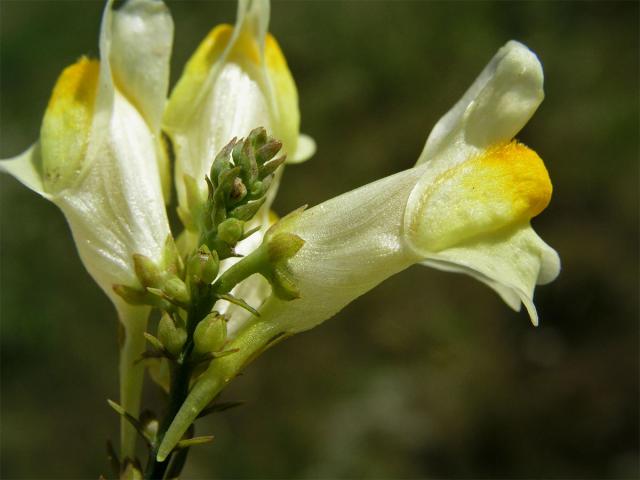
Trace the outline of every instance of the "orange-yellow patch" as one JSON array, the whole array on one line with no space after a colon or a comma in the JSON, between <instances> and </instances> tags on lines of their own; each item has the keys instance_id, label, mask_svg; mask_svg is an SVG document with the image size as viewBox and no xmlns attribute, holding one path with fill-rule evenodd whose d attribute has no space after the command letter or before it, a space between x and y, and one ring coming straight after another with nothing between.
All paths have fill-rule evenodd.
<instances>
[{"instance_id":1,"label":"orange-yellow patch","mask_svg":"<svg viewBox=\"0 0 640 480\"><path fill-rule=\"evenodd\" d=\"M550 202L552 191L552 185L544 163L535 151L516 141L511 142L491 148L481 155L460 166L455 168L469 168L473 171L465 177L465 182L471 195L476 195L489 202L493 199L507 201L512 205L513 220L528 220L542 212Z\"/></svg>"},{"instance_id":2,"label":"orange-yellow patch","mask_svg":"<svg viewBox=\"0 0 640 480\"><path fill-rule=\"evenodd\" d=\"M77 62L66 68L60 75L54 88L41 126L40 139L45 190L50 193L56 193L72 185L79 174L83 163L92 123L98 84L99 70L99 62L83 57Z\"/></svg>"},{"instance_id":3,"label":"orange-yellow patch","mask_svg":"<svg viewBox=\"0 0 640 480\"><path fill-rule=\"evenodd\" d=\"M88 114L92 114L98 81L99 69L99 61L82 57L74 64L66 68L60 75L54 88L47 108L47 112L56 111L61 113L72 104L86 109Z\"/></svg>"},{"instance_id":4,"label":"orange-yellow patch","mask_svg":"<svg viewBox=\"0 0 640 480\"><path fill-rule=\"evenodd\" d=\"M187 69L190 74L194 74L199 73L204 74L208 73L210 67L219 57L226 47L233 33L233 26L226 24L222 24L213 28L200 44L195 52L190 59L187 65Z\"/></svg>"},{"instance_id":5,"label":"orange-yellow patch","mask_svg":"<svg viewBox=\"0 0 640 480\"><path fill-rule=\"evenodd\" d=\"M526 222L544 210L551 198L552 187L546 168L536 152L513 140L511 143L498 145L444 172L434 179L424 178L430 182L416 185L418 195L413 196L414 204L410 206L409 229L413 242L430 251L437 251L498 230L509 226Z\"/></svg>"}]
</instances>

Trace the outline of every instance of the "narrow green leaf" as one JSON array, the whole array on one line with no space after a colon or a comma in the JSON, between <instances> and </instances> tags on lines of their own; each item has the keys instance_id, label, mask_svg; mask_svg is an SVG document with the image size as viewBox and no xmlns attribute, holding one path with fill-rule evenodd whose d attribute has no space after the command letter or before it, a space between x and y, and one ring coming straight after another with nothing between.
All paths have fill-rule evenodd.
<instances>
[{"instance_id":1,"label":"narrow green leaf","mask_svg":"<svg viewBox=\"0 0 640 480\"><path fill-rule=\"evenodd\" d=\"M242 405L246 402L242 401L231 401L227 402L222 402L213 404L207 407L201 411L197 418L201 418L213 413L222 412Z\"/></svg>"},{"instance_id":2,"label":"narrow green leaf","mask_svg":"<svg viewBox=\"0 0 640 480\"><path fill-rule=\"evenodd\" d=\"M242 308L248 311L259 318L260 314L256 309L252 307L245 301L230 294L216 294L219 299L225 300Z\"/></svg>"},{"instance_id":3,"label":"narrow green leaf","mask_svg":"<svg viewBox=\"0 0 640 480\"><path fill-rule=\"evenodd\" d=\"M142 424L133 416L124 410L124 408L115 402L107 398L107 402L111 408L128 421L145 441L147 446L151 447L151 440L145 432Z\"/></svg>"},{"instance_id":4,"label":"narrow green leaf","mask_svg":"<svg viewBox=\"0 0 640 480\"><path fill-rule=\"evenodd\" d=\"M144 332L143 335L146 340L155 348L160 351L164 350L164 346L160 340L151 334L147 332Z\"/></svg>"},{"instance_id":5,"label":"narrow green leaf","mask_svg":"<svg viewBox=\"0 0 640 480\"><path fill-rule=\"evenodd\" d=\"M182 448L187 448L198 445L201 445L213 442L215 436L211 435L204 436L189 438L191 439L186 439L179 441L175 448L177 450L184 449Z\"/></svg>"}]
</instances>

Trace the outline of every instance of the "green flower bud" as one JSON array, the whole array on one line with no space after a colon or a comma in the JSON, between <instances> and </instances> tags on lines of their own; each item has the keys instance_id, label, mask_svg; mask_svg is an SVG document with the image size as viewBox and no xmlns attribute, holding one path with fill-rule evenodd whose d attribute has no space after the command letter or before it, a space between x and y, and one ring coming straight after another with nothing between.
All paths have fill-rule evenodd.
<instances>
[{"instance_id":1,"label":"green flower bud","mask_svg":"<svg viewBox=\"0 0 640 480\"><path fill-rule=\"evenodd\" d=\"M229 245L234 246L242 238L244 230L244 222L235 218L229 218L221 223L218 227L217 237Z\"/></svg>"},{"instance_id":2,"label":"green flower bud","mask_svg":"<svg viewBox=\"0 0 640 480\"><path fill-rule=\"evenodd\" d=\"M170 300L180 304L188 304L190 300L189 292L185 283L179 278L174 276L173 276L165 280L161 288L162 291L166 296Z\"/></svg>"},{"instance_id":3,"label":"green flower bud","mask_svg":"<svg viewBox=\"0 0 640 480\"><path fill-rule=\"evenodd\" d=\"M271 141L265 144L258 149L256 153L256 159L259 164L263 164L267 162L273 158L278 152L282 148L282 143L276 140L271 139Z\"/></svg>"},{"instance_id":4,"label":"green flower bud","mask_svg":"<svg viewBox=\"0 0 640 480\"><path fill-rule=\"evenodd\" d=\"M259 177L264 178L270 175L276 171L279 166L283 164L286 160L286 155L276 158L270 160L264 163L260 168L260 173Z\"/></svg>"},{"instance_id":5,"label":"green flower bud","mask_svg":"<svg viewBox=\"0 0 640 480\"><path fill-rule=\"evenodd\" d=\"M219 263L217 252L211 252L206 245L203 245L189 258L187 270L188 270L187 276L189 284L191 288L197 284L204 284L209 285L214 281L218 273Z\"/></svg>"},{"instance_id":6,"label":"green flower bud","mask_svg":"<svg viewBox=\"0 0 640 480\"><path fill-rule=\"evenodd\" d=\"M241 176L246 183L250 183L258 176L258 169L253 148L249 139L238 143L233 150L232 155L235 165L241 167Z\"/></svg>"},{"instance_id":7,"label":"green flower bud","mask_svg":"<svg viewBox=\"0 0 640 480\"><path fill-rule=\"evenodd\" d=\"M237 203L241 201L246 197L247 193L247 188L245 184L240 178L235 178L233 184L232 188L230 192L230 201L233 203Z\"/></svg>"},{"instance_id":8,"label":"green flower bud","mask_svg":"<svg viewBox=\"0 0 640 480\"><path fill-rule=\"evenodd\" d=\"M219 351L224 345L226 341L227 331L227 327L225 317L216 312L212 312L203 319L196 327L194 335L194 352L198 355L202 355L211 352Z\"/></svg>"},{"instance_id":9,"label":"green flower bud","mask_svg":"<svg viewBox=\"0 0 640 480\"><path fill-rule=\"evenodd\" d=\"M259 148L267 142L268 138L267 133L264 127L257 127L250 132L247 138L247 140L255 149Z\"/></svg>"},{"instance_id":10,"label":"green flower bud","mask_svg":"<svg viewBox=\"0 0 640 480\"><path fill-rule=\"evenodd\" d=\"M162 343L169 353L175 356L180 353L187 339L187 333L185 329L177 326L171 316L165 313L161 318L158 325L157 333L157 337Z\"/></svg>"},{"instance_id":11,"label":"green flower bud","mask_svg":"<svg viewBox=\"0 0 640 480\"><path fill-rule=\"evenodd\" d=\"M165 269L169 272L181 276L184 268L184 264L176 245L173 237L170 233L166 238L163 252L162 263Z\"/></svg>"},{"instance_id":12,"label":"green flower bud","mask_svg":"<svg viewBox=\"0 0 640 480\"><path fill-rule=\"evenodd\" d=\"M255 215L266 200L266 197L262 197L261 199L241 205L233 209L230 213L230 217L236 218L240 220L247 221L254 217Z\"/></svg>"},{"instance_id":13,"label":"green flower bud","mask_svg":"<svg viewBox=\"0 0 640 480\"><path fill-rule=\"evenodd\" d=\"M302 248L305 242L302 238L294 234L287 232L278 233L274 229L277 224L267 232L265 240L263 244L266 249L266 256L268 268L263 268L260 273L268 280L272 287L274 295L283 300L293 300L300 297L300 291L287 265L288 261ZM282 219L285 221L292 216L297 215L297 211Z\"/></svg>"},{"instance_id":14,"label":"green flower bud","mask_svg":"<svg viewBox=\"0 0 640 480\"><path fill-rule=\"evenodd\" d=\"M113 290L123 299L130 305L143 305L148 304L149 296L148 292L145 290L139 290L125 285L117 284L113 286Z\"/></svg>"},{"instance_id":15,"label":"green flower bud","mask_svg":"<svg viewBox=\"0 0 640 480\"><path fill-rule=\"evenodd\" d=\"M210 172L210 177L212 181L214 186L217 187L219 183L219 179L221 174L227 170L231 168L230 155L237 142L235 137L217 154L211 167Z\"/></svg>"}]
</instances>

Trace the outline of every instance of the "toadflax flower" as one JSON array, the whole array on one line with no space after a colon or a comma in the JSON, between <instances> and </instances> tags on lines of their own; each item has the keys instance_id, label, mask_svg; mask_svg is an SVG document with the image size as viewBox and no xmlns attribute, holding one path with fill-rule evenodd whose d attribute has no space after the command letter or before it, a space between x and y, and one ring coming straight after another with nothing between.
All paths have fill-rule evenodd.
<instances>
[{"instance_id":1,"label":"toadflax flower","mask_svg":"<svg viewBox=\"0 0 640 480\"><path fill-rule=\"evenodd\" d=\"M500 50L459 102L436 124L415 167L336 198L285 221L277 230L294 233L305 240L305 246L288 264L301 292L301 300L287 304L271 298L263 310L265 318L274 318L284 332L296 332L310 328L334 314L348 303L389 276L417 262L445 270L467 273L492 287L516 311L524 303L534 324L539 322L532 298L535 285L553 280L559 272L559 256L536 235L530 225L530 219L541 212L550 201L552 186L544 164L536 152L512 139L533 114L543 99L543 72L537 57L522 44L511 41Z\"/></svg>"},{"instance_id":2,"label":"toadflax flower","mask_svg":"<svg viewBox=\"0 0 640 480\"><path fill-rule=\"evenodd\" d=\"M534 285L550 282L558 275L560 266L558 254L540 239L530 226L530 220L547 206L553 189L544 164L535 152L513 139L533 114L543 99L543 72L537 57L522 44L512 41L502 47L458 103L435 126L415 167L352 191L305 211L294 212L272 227L265 237L266 244L288 237L302 239L304 245L287 261L285 275L295 283L300 298L288 302L273 294L262 303L259 317L254 317L238 332L227 348L239 348L237 353L218 360L199 378L166 434L158 454L158 459L164 459L197 415L238 371L262 350L288 335L312 328L332 316L350 302L392 275L417 262L444 270L467 273L493 288L516 311L524 303L534 324L538 321L533 299Z\"/></svg>"},{"instance_id":3,"label":"toadflax flower","mask_svg":"<svg viewBox=\"0 0 640 480\"><path fill-rule=\"evenodd\" d=\"M246 137L254 128L261 126L281 141L289 162L302 162L312 155L315 148L312 139L299 133L300 119L296 86L277 42L267 31L270 5L268 1L239 0L236 26L223 24L216 27L207 35L188 62L169 99L163 121L163 127L172 142L176 160L175 179L178 198L178 212L188 230L195 231L197 227L193 210L206 199L207 187L205 180L215 156L233 137Z\"/></svg>"},{"instance_id":4,"label":"toadflax flower","mask_svg":"<svg viewBox=\"0 0 640 480\"><path fill-rule=\"evenodd\" d=\"M138 285L132 258L134 252L156 260L161 260L166 239L170 233L164 203L162 183L168 186L167 158L160 142L160 124L165 104L169 77L169 58L173 35L173 23L164 3L153 0L129 0L116 11L109 0L104 11L100 37L100 61L82 58L62 72L54 88L42 122L39 140L26 152L13 159L0 163L0 168L10 173L28 187L54 203L62 210L69 224L82 261L91 275L115 304L124 328L124 340L121 350L121 404L129 412L137 416L143 371L142 366L133 364L143 350L143 339L149 308L128 306L112 289L115 284ZM124 456L133 456L134 439L131 428L126 427L122 447Z\"/></svg>"}]
</instances>

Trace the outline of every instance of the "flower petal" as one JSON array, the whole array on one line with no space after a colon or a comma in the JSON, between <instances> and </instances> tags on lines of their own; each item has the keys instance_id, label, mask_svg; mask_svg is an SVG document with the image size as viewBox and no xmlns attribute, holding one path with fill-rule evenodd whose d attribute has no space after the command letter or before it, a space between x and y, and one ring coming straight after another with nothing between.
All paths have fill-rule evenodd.
<instances>
[{"instance_id":1,"label":"flower petal","mask_svg":"<svg viewBox=\"0 0 640 480\"><path fill-rule=\"evenodd\" d=\"M285 217L276 227L276 233L284 231L300 236L305 242L304 246L289 262L289 267L301 294L299 299L287 302L271 297L260 311L262 320L276 323L282 332L293 333L311 328L332 316L353 300L374 287L385 279L421 259L405 246L403 238L403 212L410 192L424 170L416 168L396 174L330 200L290 218Z\"/></svg>"},{"instance_id":2,"label":"flower petal","mask_svg":"<svg viewBox=\"0 0 640 480\"><path fill-rule=\"evenodd\" d=\"M427 161L443 164L442 168L448 168L496 144L508 142L524 127L544 98L542 68L536 55L519 42L511 41L500 49L468 90L456 104L434 127L418 160L417 165Z\"/></svg>"},{"instance_id":3,"label":"flower petal","mask_svg":"<svg viewBox=\"0 0 640 480\"><path fill-rule=\"evenodd\" d=\"M283 151L292 159L296 157L299 129L298 98L296 88L283 56L274 38L267 33L269 1L244 1L239 4L236 26L222 25L214 28L203 41L189 61L170 98L164 118L164 128L172 139L176 156L176 188L180 205L186 205L186 191L183 179L186 174L196 179L203 196L207 193L204 178L208 173L214 155L234 137L244 137L254 128L262 126L273 136L283 142Z\"/></svg>"},{"instance_id":4,"label":"flower petal","mask_svg":"<svg viewBox=\"0 0 640 480\"><path fill-rule=\"evenodd\" d=\"M117 89L142 115L156 139L156 160L161 179L165 201L169 203L171 188L171 175L168 155L160 137L160 126L168 92L171 47L173 40L173 24L169 11L163 2L155 0L128 0L117 10L113 9L113 0L109 0L105 8L101 29L100 48L103 64L108 58L108 65L103 65L101 79L101 92L98 99L98 108L110 110L113 92Z\"/></svg>"},{"instance_id":5,"label":"flower petal","mask_svg":"<svg viewBox=\"0 0 640 480\"><path fill-rule=\"evenodd\" d=\"M150 130L155 132L159 130L168 90L169 78L169 62L173 38L173 23L168 9L162 2L155 0L127 0L122 7L112 12L111 28L102 30L106 43L110 44L108 55L113 78L117 88L138 109L149 125ZM103 56L108 52L102 52Z\"/></svg>"},{"instance_id":6,"label":"flower petal","mask_svg":"<svg viewBox=\"0 0 640 480\"><path fill-rule=\"evenodd\" d=\"M514 310L519 311L521 304L520 296L513 290L469 268L445 262L434 260L426 260L421 262L421 265L452 273L460 273L468 275L477 280L485 284L497 292L505 303Z\"/></svg>"},{"instance_id":7,"label":"flower petal","mask_svg":"<svg viewBox=\"0 0 640 480\"><path fill-rule=\"evenodd\" d=\"M405 217L405 229L407 241L419 252L424 255L435 252L503 228L529 220L544 210L551 198L552 186L544 163L534 151L516 141L487 149L481 154L470 158L444 171L440 171L437 158L426 164L426 172L417 184L410 196Z\"/></svg>"},{"instance_id":8,"label":"flower petal","mask_svg":"<svg viewBox=\"0 0 640 480\"><path fill-rule=\"evenodd\" d=\"M556 278L560 270L560 261L557 253L542 240L533 230L528 223L515 227L496 232L483 238L429 255L424 264L443 270L467 273L482 281L498 292L508 305L517 310L520 306L520 301L524 303L535 326L539 323L533 300L535 284L546 283Z\"/></svg>"},{"instance_id":9,"label":"flower petal","mask_svg":"<svg viewBox=\"0 0 640 480\"><path fill-rule=\"evenodd\" d=\"M305 162L315 154L317 147L314 139L306 134L301 134L299 135L295 153L290 158L286 159L288 164L296 164Z\"/></svg>"},{"instance_id":10,"label":"flower petal","mask_svg":"<svg viewBox=\"0 0 640 480\"><path fill-rule=\"evenodd\" d=\"M284 56L275 38L268 33L265 42L264 54L265 62L265 80L269 86L267 92L268 100L270 104L272 121L273 135L283 142L284 151L292 157L290 163L295 163L298 148L300 116L298 105L298 95L296 86Z\"/></svg>"},{"instance_id":11,"label":"flower petal","mask_svg":"<svg viewBox=\"0 0 640 480\"><path fill-rule=\"evenodd\" d=\"M80 255L87 269L111 299L117 299L112 289L113 284L136 285L137 281L132 264L132 254L137 253L156 259L160 258L169 230L156 162L156 151L154 139L141 115L123 96L115 91L112 112L101 112L101 119L93 124L99 124L100 129L94 128L87 153L89 167L74 188L63 191L54 201L62 209L69 223Z\"/></svg>"},{"instance_id":12,"label":"flower petal","mask_svg":"<svg viewBox=\"0 0 640 480\"><path fill-rule=\"evenodd\" d=\"M28 150L17 156L11 159L0 161L0 172L5 172L11 175L27 187L45 198L51 200L51 195L45 192L42 176L42 162L40 144L37 142L28 149Z\"/></svg>"}]
</instances>

